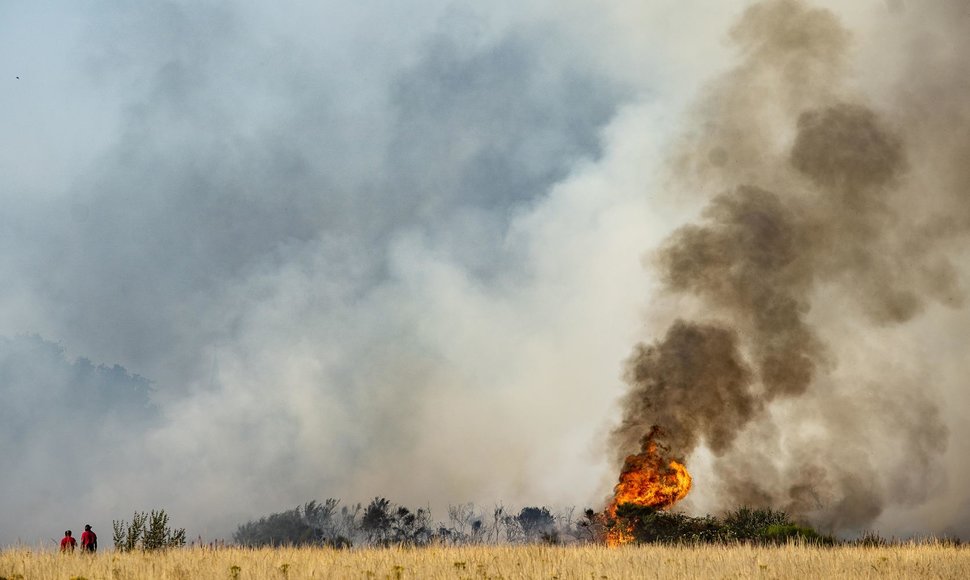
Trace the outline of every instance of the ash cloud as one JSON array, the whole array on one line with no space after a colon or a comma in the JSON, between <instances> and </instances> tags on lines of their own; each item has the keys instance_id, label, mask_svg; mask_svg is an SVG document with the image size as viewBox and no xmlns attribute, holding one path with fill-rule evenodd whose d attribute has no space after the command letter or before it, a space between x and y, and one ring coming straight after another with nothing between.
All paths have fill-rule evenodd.
<instances>
[{"instance_id":1,"label":"ash cloud","mask_svg":"<svg viewBox=\"0 0 970 580\"><path fill-rule=\"evenodd\" d=\"M673 160L673 180L696 195L714 193L698 222L680 227L652 255L651 261L665 290L693 316L676 320L660 341L638 345L628 362L624 417L613 438L621 456L637 451L640 440L655 424L663 429L672 455L681 460L702 447L714 455L708 481L717 491L708 505L725 508L743 504L783 508L833 531L859 530L871 525L886 509L923 504L943 489L939 479L949 439L939 390L926 389L923 377L890 378L875 360L843 360L855 340L896 327L900 333L928 310L961 306L964 296L952 246L965 231L930 232L927 225L963 207L946 200L957 191L925 188L919 165L926 155L924 127L911 125L904 108L877 107L849 82L851 34L833 13L799 1L779 0L754 4L743 15L731 34L743 62L712 85L694 115L698 129L688 132ZM943 176L965 173L957 164L945 168L933 163ZM901 94L920 93L920 85L906 81ZM913 211L926 198L937 213ZM870 451L893 445L891 458ZM861 364L850 374L839 369L850 364ZM837 332L850 324L849 337ZM905 350L889 358L907 357Z\"/></svg>"}]
</instances>

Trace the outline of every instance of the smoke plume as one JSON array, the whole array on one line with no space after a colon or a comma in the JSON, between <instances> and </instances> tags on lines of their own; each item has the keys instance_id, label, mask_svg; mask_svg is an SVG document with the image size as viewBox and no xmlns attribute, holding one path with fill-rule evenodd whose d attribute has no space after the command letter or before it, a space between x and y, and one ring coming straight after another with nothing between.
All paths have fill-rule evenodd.
<instances>
[{"instance_id":1,"label":"smoke plume","mask_svg":"<svg viewBox=\"0 0 970 580\"><path fill-rule=\"evenodd\" d=\"M834 335L831 316L854 325L856 334L909 323L936 303L958 307L964 297L947 243L963 233L958 227L938 229L929 224L966 212L963 206L944 203L950 190L924 188L913 173L923 153L919 127L911 127L905 110L876 106L849 83L850 34L832 13L795 0L774 0L749 7L731 34L742 56L742 64L712 85L696 113L697 129L687 135L672 163L674 178L699 193L716 192L697 222L676 229L650 257L665 290L691 316L675 320L661 340L637 346L628 362L624 417L614 436L621 457L635 451L654 426L662 427L672 457L681 461L703 446L712 454L719 506L762 505L785 509L831 529L858 529L871 524L889 504L920 503L933 487L948 435L937 404L919 381L881 384L876 396L867 387L887 380L877 368L847 385L838 373L849 337ZM865 449L888 443L896 448L895 467L916 472L906 481L886 486L886 465L876 465ZM927 196L937 214L911 211ZM879 414L865 409L866 403L887 398ZM822 300L837 300L842 308L833 313ZM778 408L797 409L796 420ZM892 405L894 396L909 402Z\"/></svg>"}]
</instances>

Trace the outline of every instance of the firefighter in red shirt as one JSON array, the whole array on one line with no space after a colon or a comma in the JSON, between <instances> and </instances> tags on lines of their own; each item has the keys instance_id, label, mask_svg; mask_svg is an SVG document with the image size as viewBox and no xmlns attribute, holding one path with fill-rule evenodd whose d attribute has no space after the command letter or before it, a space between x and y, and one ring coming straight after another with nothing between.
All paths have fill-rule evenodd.
<instances>
[{"instance_id":1,"label":"firefighter in red shirt","mask_svg":"<svg viewBox=\"0 0 970 580\"><path fill-rule=\"evenodd\" d=\"M92 529L90 525L85 525L85 530L82 534L81 541L82 550L88 552L95 552L97 549L97 535Z\"/></svg>"},{"instance_id":2,"label":"firefighter in red shirt","mask_svg":"<svg viewBox=\"0 0 970 580\"><path fill-rule=\"evenodd\" d=\"M77 543L75 539L72 535L71 530L66 530L65 534L60 543L60 548L61 552L73 552L75 549Z\"/></svg>"}]
</instances>

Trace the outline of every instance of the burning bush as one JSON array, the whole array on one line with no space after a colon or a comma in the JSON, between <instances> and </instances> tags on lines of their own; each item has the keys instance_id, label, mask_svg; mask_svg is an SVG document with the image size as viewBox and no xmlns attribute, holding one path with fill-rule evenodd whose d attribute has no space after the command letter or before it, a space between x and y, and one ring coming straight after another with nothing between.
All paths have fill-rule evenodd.
<instances>
[{"instance_id":1,"label":"burning bush","mask_svg":"<svg viewBox=\"0 0 970 580\"><path fill-rule=\"evenodd\" d=\"M672 513L654 507L631 504L621 504L616 510L614 521L610 525L613 538L620 537L624 540L616 543L678 543L682 542L695 543L724 541L726 536L724 524L712 516L698 517L691 517L684 514Z\"/></svg>"}]
</instances>

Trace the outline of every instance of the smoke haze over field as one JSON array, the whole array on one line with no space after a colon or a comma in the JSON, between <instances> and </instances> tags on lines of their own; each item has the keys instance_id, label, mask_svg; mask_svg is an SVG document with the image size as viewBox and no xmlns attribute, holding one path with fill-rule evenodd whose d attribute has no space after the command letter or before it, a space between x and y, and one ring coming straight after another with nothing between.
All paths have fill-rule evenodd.
<instances>
[{"instance_id":1,"label":"smoke haze over field","mask_svg":"<svg viewBox=\"0 0 970 580\"><path fill-rule=\"evenodd\" d=\"M970 534L970 494L959 483L968 473L967 383L966 234L970 227L970 106L967 102L970 10L966 2L750 2L500 1L475 9L448 2L330 2L326 7L260 2L14 2L0 6L0 274L0 396L2 486L0 544L38 541L87 521L103 531L132 511L164 506L188 533L227 537L238 523L315 498L366 500L378 494L413 506L467 501L599 506L614 481L616 456L636 447L643 426L661 420L695 477L691 509L716 511L745 500L798 510L833 528ZM665 391L636 389L679 368Z\"/></svg>"}]
</instances>

